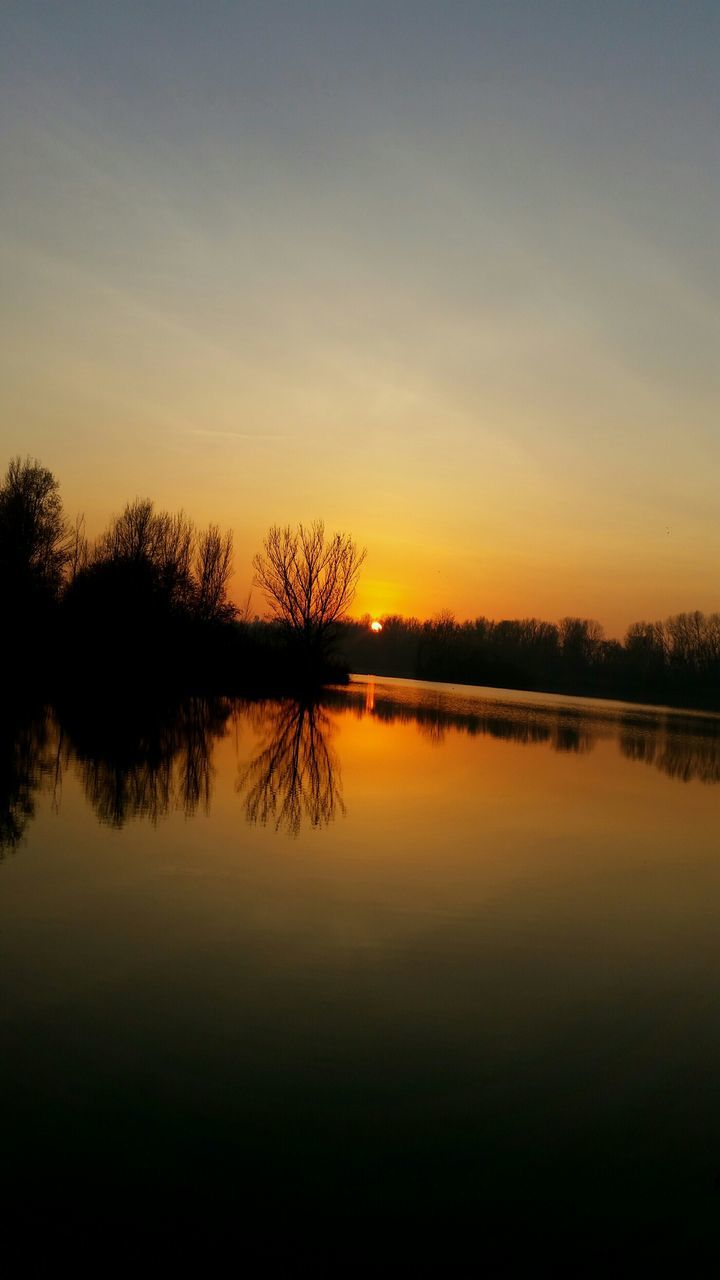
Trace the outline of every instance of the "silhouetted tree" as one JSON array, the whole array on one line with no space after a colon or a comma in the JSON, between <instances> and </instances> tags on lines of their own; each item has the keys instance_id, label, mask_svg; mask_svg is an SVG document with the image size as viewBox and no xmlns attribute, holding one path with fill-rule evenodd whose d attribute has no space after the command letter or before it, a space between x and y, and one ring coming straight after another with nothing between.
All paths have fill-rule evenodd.
<instances>
[{"instance_id":1,"label":"silhouetted tree","mask_svg":"<svg viewBox=\"0 0 720 1280\"><path fill-rule=\"evenodd\" d=\"M647 686L651 688L656 687L662 682L666 672L666 644L663 624L659 622L637 622L628 627L624 642L624 658L628 675L638 689L644 690Z\"/></svg>"},{"instance_id":2,"label":"silhouetted tree","mask_svg":"<svg viewBox=\"0 0 720 1280\"><path fill-rule=\"evenodd\" d=\"M127 504L122 514L114 519L106 533L98 541L92 557L93 564L124 565L127 580L131 581L132 569L137 570L139 583L144 590L151 581L158 601L167 609L177 612L190 609L193 597L192 567L195 537L195 528L183 512L174 515L155 511L151 500L143 499Z\"/></svg>"},{"instance_id":3,"label":"silhouetted tree","mask_svg":"<svg viewBox=\"0 0 720 1280\"><path fill-rule=\"evenodd\" d=\"M423 624L418 656L419 670L433 671L433 678L442 679L451 678L453 661L453 650L457 636L457 625L453 612L444 609L431 620Z\"/></svg>"},{"instance_id":4,"label":"silhouetted tree","mask_svg":"<svg viewBox=\"0 0 720 1280\"><path fill-rule=\"evenodd\" d=\"M89 544L87 539L84 514L79 514L76 519L68 539L68 552L67 577L69 582L73 582L81 571L87 568L89 561Z\"/></svg>"},{"instance_id":5,"label":"silhouetted tree","mask_svg":"<svg viewBox=\"0 0 720 1280\"><path fill-rule=\"evenodd\" d=\"M559 624L559 642L564 663L568 672L578 679L586 678L598 658L603 638L603 629L600 623L594 620L575 617L563 617Z\"/></svg>"},{"instance_id":6,"label":"silhouetted tree","mask_svg":"<svg viewBox=\"0 0 720 1280\"><path fill-rule=\"evenodd\" d=\"M132 503L128 503L121 514L113 518L107 531L98 539L93 556L95 561L120 560L135 562L155 560L159 537L159 531L153 503L150 499L135 499Z\"/></svg>"},{"instance_id":7,"label":"silhouetted tree","mask_svg":"<svg viewBox=\"0 0 720 1280\"><path fill-rule=\"evenodd\" d=\"M699 611L682 613L669 617L664 624L665 642L669 663L676 671L706 678L718 673L720 666L720 614L706 615Z\"/></svg>"},{"instance_id":8,"label":"silhouetted tree","mask_svg":"<svg viewBox=\"0 0 720 1280\"><path fill-rule=\"evenodd\" d=\"M198 537L194 572L195 594L194 611L200 622L226 622L232 620L236 613L236 607L228 600L227 589L232 570L232 532L222 534L218 526L213 523Z\"/></svg>"},{"instance_id":9,"label":"silhouetted tree","mask_svg":"<svg viewBox=\"0 0 720 1280\"><path fill-rule=\"evenodd\" d=\"M7 611L6 617L16 628L30 622L30 617L57 600L69 554L69 535L63 512L58 483L50 471L29 457L23 460L18 456L10 462L0 489L0 586Z\"/></svg>"},{"instance_id":10,"label":"silhouetted tree","mask_svg":"<svg viewBox=\"0 0 720 1280\"><path fill-rule=\"evenodd\" d=\"M254 557L255 584L262 589L273 615L299 643L309 664L321 664L326 659L336 625L345 615L354 597L366 551L360 550L347 534L336 533L326 541L323 521L316 521L311 526L298 525L296 530L274 526L268 532L261 552Z\"/></svg>"}]
</instances>

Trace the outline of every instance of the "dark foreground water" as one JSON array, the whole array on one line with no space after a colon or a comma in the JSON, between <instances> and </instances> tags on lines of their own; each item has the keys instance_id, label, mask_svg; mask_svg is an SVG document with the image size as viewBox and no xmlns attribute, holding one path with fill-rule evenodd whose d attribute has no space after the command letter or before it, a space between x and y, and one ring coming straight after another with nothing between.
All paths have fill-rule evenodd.
<instances>
[{"instance_id":1,"label":"dark foreground water","mask_svg":"<svg viewBox=\"0 0 720 1280\"><path fill-rule=\"evenodd\" d=\"M364 678L315 706L194 699L173 706L102 700L84 708L6 708L0 736L0 1209L3 1249L67 1251L92 1265L127 1247L160 1260L197 1249L208 1260L229 1247L235 1271L283 1256L286 1275L328 1262L340 1276L358 1259L382 1274L384 1262L409 1272L428 1259L498 1275L524 1251L542 1270L548 1261L581 1274L664 1255L688 1262L717 1256L720 1209L720 719L616 704Z\"/></svg>"}]
</instances>

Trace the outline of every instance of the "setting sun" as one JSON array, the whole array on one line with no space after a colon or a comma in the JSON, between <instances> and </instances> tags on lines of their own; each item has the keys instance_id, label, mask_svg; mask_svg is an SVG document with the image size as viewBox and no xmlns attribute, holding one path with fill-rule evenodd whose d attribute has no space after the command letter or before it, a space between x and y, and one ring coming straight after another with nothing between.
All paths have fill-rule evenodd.
<instances>
[{"instance_id":1,"label":"setting sun","mask_svg":"<svg viewBox=\"0 0 720 1280\"><path fill-rule=\"evenodd\" d=\"M374 632L377 633L381 632L383 628L382 623L377 620L372 621L370 629Z\"/></svg>"}]
</instances>

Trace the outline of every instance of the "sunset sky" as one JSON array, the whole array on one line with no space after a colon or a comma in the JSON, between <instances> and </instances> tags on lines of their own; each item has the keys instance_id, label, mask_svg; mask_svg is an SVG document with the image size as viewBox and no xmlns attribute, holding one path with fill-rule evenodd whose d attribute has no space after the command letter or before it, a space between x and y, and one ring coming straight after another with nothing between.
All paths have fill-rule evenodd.
<instances>
[{"instance_id":1,"label":"sunset sky","mask_svg":"<svg viewBox=\"0 0 720 1280\"><path fill-rule=\"evenodd\" d=\"M237 599L249 591L252 559L269 524L322 518L368 547L367 565L354 611L501 616L588 614L619 636L631 620L693 608L720 610L720 5L716 2L483 0L239 0L5 1L0 19L0 269L2 284L0 463L30 452L58 474L69 515L83 509L92 534L135 495L235 529Z\"/></svg>"}]
</instances>

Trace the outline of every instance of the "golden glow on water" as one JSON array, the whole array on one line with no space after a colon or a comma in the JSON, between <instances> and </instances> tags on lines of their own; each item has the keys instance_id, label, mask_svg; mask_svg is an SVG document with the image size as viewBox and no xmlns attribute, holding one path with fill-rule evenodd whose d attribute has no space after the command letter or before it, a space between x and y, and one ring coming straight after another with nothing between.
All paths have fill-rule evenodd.
<instances>
[{"instance_id":1,"label":"golden glow on water","mask_svg":"<svg viewBox=\"0 0 720 1280\"><path fill-rule=\"evenodd\" d=\"M367 681L365 687L365 708L366 712L370 713L374 710L375 702L375 682L373 677L370 677Z\"/></svg>"},{"instance_id":2,"label":"golden glow on water","mask_svg":"<svg viewBox=\"0 0 720 1280\"><path fill-rule=\"evenodd\" d=\"M488 1231L505 1215L553 1220L560 1201L587 1232L602 1199L602 1223L630 1221L650 1179L650 1220L682 1222L691 1189L701 1230L714 1230L716 1208L706 1152L720 1141L720 1109L712 1083L720 1070L720 1028L713 993L720 983L720 948L713 904L720 899L720 737L716 720L616 705L377 679L329 692L322 708L287 701L212 707L199 700L155 740L139 718L139 756L106 757L107 741L69 724L59 744L51 733L27 839L0 866L0 992L5 1027L33 1029L7 1067L13 1111L5 1131L13 1171L48 1163L48 1146L71 1098L73 1127L85 1126L94 1171L140 1133L134 1176L148 1158L147 1113L163 1117L163 1135L179 1132L191 1158L227 1146L228 1168L202 1167L211 1197L248 1167L273 1183L273 1212L288 1187L301 1196L309 1161L325 1203L353 1186L353 1211L371 1222L367 1161L400 1160L415 1220L449 1200L477 1221L477 1179L482 1179ZM74 1081L107 1080L111 1118L87 1087L78 1093ZM24 1074L34 1083L25 1116ZM418 1181L402 1162L410 1149ZM170 1169L165 1186L182 1198ZM49 1123L32 1128L38 1107Z\"/></svg>"}]
</instances>

